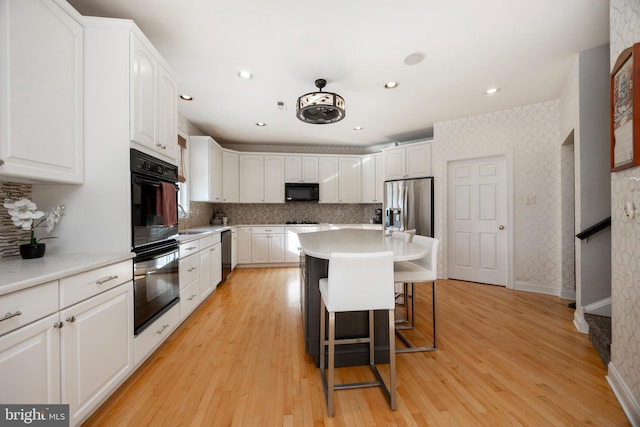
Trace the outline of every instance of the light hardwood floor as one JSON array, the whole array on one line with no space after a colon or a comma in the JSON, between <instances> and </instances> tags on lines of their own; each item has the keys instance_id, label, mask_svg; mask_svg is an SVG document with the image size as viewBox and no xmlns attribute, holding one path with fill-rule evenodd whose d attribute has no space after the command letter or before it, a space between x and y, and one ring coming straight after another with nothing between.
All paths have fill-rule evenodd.
<instances>
[{"instance_id":1,"label":"light hardwood floor","mask_svg":"<svg viewBox=\"0 0 640 427\"><path fill-rule=\"evenodd\" d=\"M337 391L335 417L327 418L319 371L305 355L300 312L298 270L294 268L270 268L266 269L238 269L194 312L147 362L86 422L85 426L339 426L621 426L629 424L606 381L606 370L586 336L577 332L572 323L573 311L567 307L568 301L554 297L510 290L500 287L448 280L437 281L438 351L425 353L399 354L397 358L398 386L398 411L391 411L379 387ZM419 284L416 297L417 327L423 331L430 331L430 284ZM340 368L335 376L339 383L371 378L369 368ZM417 334L413 338L419 343L431 339Z\"/></svg>"}]
</instances>

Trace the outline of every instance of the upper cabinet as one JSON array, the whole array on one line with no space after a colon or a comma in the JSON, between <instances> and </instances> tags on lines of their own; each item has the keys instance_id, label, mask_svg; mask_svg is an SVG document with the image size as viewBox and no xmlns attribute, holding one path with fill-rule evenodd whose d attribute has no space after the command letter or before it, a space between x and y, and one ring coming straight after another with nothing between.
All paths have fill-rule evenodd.
<instances>
[{"instance_id":1,"label":"upper cabinet","mask_svg":"<svg viewBox=\"0 0 640 427\"><path fill-rule=\"evenodd\" d=\"M318 174L318 156L307 156L285 155L285 183L319 183Z\"/></svg>"},{"instance_id":2,"label":"upper cabinet","mask_svg":"<svg viewBox=\"0 0 640 427\"><path fill-rule=\"evenodd\" d=\"M239 157L238 153L230 150L223 149L222 158L222 165L223 175L222 179L223 195L223 202L227 203L239 201Z\"/></svg>"},{"instance_id":3,"label":"upper cabinet","mask_svg":"<svg viewBox=\"0 0 640 427\"><path fill-rule=\"evenodd\" d=\"M214 202L222 202L223 182L223 150L212 138L204 136L190 136L188 145L190 151L190 177L191 183L190 188L191 200L197 201Z\"/></svg>"},{"instance_id":4,"label":"upper cabinet","mask_svg":"<svg viewBox=\"0 0 640 427\"><path fill-rule=\"evenodd\" d=\"M0 176L19 178L23 180L74 183L83 183L83 72L83 29L79 22L80 15L65 3L42 0L5 0L0 3L0 104Z\"/></svg>"},{"instance_id":5,"label":"upper cabinet","mask_svg":"<svg viewBox=\"0 0 640 427\"><path fill-rule=\"evenodd\" d=\"M377 154L363 156L361 164L362 188L362 196L361 201L364 203L383 203L383 193L385 177L384 162L384 156L381 153Z\"/></svg>"},{"instance_id":6,"label":"upper cabinet","mask_svg":"<svg viewBox=\"0 0 640 427\"><path fill-rule=\"evenodd\" d=\"M177 145L177 83L151 44L140 34L132 32L130 40L131 69L130 132L130 140L142 145L163 156L172 163L176 163Z\"/></svg>"},{"instance_id":7,"label":"upper cabinet","mask_svg":"<svg viewBox=\"0 0 640 427\"><path fill-rule=\"evenodd\" d=\"M431 157L431 142L421 142L419 143L414 143L390 149L384 152L385 162L385 180L410 178L432 176Z\"/></svg>"},{"instance_id":8,"label":"upper cabinet","mask_svg":"<svg viewBox=\"0 0 640 427\"><path fill-rule=\"evenodd\" d=\"M319 156L319 173L320 183L319 187L321 203L360 203L361 195L361 172L360 170L361 160L359 156Z\"/></svg>"},{"instance_id":9,"label":"upper cabinet","mask_svg":"<svg viewBox=\"0 0 640 427\"><path fill-rule=\"evenodd\" d=\"M284 203L284 155L243 154L239 154L239 184L240 202L245 203Z\"/></svg>"}]
</instances>

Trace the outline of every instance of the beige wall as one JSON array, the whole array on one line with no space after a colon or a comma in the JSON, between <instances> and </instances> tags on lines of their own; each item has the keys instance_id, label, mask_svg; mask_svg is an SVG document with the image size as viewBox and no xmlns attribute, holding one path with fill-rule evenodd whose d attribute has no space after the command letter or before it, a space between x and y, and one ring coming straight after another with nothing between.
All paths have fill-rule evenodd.
<instances>
[{"instance_id":1,"label":"beige wall","mask_svg":"<svg viewBox=\"0 0 640 427\"><path fill-rule=\"evenodd\" d=\"M634 202L636 210L640 208L640 168L637 167L611 174L612 256L612 335L611 362L609 368L609 379L628 416L636 425L640 425L640 222L637 217L632 220L628 219L623 210L624 202L629 201ZM622 50L640 41L640 2L636 0L610 0L610 63L612 68Z\"/></svg>"}]
</instances>

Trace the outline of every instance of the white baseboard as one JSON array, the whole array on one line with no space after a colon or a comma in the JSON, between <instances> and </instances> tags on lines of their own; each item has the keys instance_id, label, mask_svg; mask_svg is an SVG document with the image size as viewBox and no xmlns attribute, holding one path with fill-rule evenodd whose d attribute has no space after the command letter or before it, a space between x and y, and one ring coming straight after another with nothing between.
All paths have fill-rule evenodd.
<instances>
[{"instance_id":1,"label":"white baseboard","mask_svg":"<svg viewBox=\"0 0 640 427\"><path fill-rule=\"evenodd\" d=\"M583 307L577 307L574 313L574 319L573 321L574 325L578 331L584 334L588 334L589 332L589 326L584 317L584 314Z\"/></svg>"},{"instance_id":2,"label":"white baseboard","mask_svg":"<svg viewBox=\"0 0 640 427\"><path fill-rule=\"evenodd\" d=\"M640 404L634 398L624 381L619 374L612 361L608 366L608 374L606 378L616 397L629 421L633 427L640 427Z\"/></svg>"},{"instance_id":3,"label":"white baseboard","mask_svg":"<svg viewBox=\"0 0 640 427\"><path fill-rule=\"evenodd\" d=\"M584 313L594 314L605 315L611 316L611 307L612 301L611 297L608 297L590 304L584 306Z\"/></svg>"},{"instance_id":4,"label":"white baseboard","mask_svg":"<svg viewBox=\"0 0 640 427\"><path fill-rule=\"evenodd\" d=\"M516 290L531 292L549 295L560 296L560 289L556 287L544 286L537 284L529 282L521 281L515 281L513 289Z\"/></svg>"}]
</instances>

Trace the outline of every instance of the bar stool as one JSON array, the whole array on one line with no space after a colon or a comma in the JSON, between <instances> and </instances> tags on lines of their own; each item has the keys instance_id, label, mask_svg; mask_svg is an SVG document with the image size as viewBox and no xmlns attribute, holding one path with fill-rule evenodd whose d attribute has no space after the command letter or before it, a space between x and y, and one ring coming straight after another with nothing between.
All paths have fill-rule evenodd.
<instances>
[{"instance_id":1,"label":"bar stool","mask_svg":"<svg viewBox=\"0 0 640 427\"><path fill-rule=\"evenodd\" d=\"M436 350L436 295L437 263L437 253L439 244L439 240L431 237L417 235L413 238L412 243L428 248L428 252L426 256L418 260L397 262L394 263L394 282L398 282L406 284L411 282L411 307L408 326L396 326L395 332L399 339L405 344L406 348L396 349L398 353ZM432 316L433 346L427 347L416 347L405 337L401 331L415 328L415 283L419 282L432 282Z\"/></svg>"},{"instance_id":2,"label":"bar stool","mask_svg":"<svg viewBox=\"0 0 640 427\"><path fill-rule=\"evenodd\" d=\"M340 389L363 387L380 386L392 409L396 410L396 376L394 326L395 307L393 274L393 251L368 253L332 253L329 258L328 277L320 279L319 286L321 297L320 322L320 366L327 406L328 415L332 417L334 413L334 391ZM335 384L334 373L335 345L369 342L370 366L376 378L375 382ZM390 378L388 387L384 382L375 364L374 338L374 310L388 310L389 318L389 342ZM335 317L337 312L348 312L351 311L369 311L369 337L335 340ZM325 307L328 314L328 340L325 341ZM325 347L328 347L328 368L325 374Z\"/></svg>"},{"instance_id":3,"label":"bar stool","mask_svg":"<svg viewBox=\"0 0 640 427\"><path fill-rule=\"evenodd\" d=\"M394 285L395 297L395 302L397 306L404 307L404 318L396 318L395 323L398 324L409 323L409 316L407 300L408 298L408 284L396 281L395 281ZM395 231L389 236L393 239L400 240L404 242L410 242L416 232L413 229L413 234L408 231Z\"/></svg>"}]
</instances>

